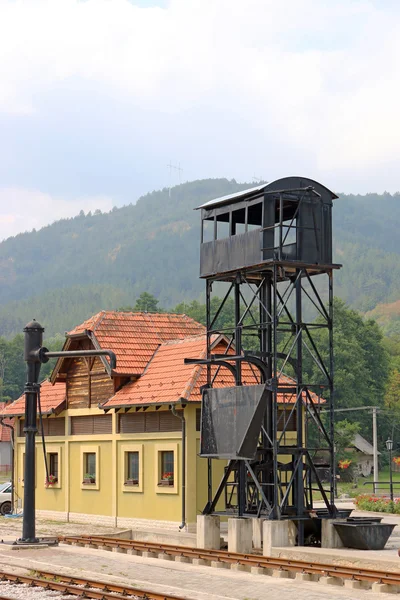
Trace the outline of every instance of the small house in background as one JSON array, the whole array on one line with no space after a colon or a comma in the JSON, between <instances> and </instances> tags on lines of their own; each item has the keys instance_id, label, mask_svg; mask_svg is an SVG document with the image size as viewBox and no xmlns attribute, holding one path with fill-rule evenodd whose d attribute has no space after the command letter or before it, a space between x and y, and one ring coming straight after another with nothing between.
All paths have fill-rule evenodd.
<instances>
[{"instance_id":1,"label":"small house in background","mask_svg":"<svg viewBox=\"0 0 400 600\"><path fill-rule=\"evenodd\" d=\"M14 419L6 418L0 424L0 474L8 473L11 471L12 455L12 431L10 428L10 424L13 428Z\"/></svg>"},{"instance_id":2,"label":"small house in background","mask_svg":"<svg viewBox=\"0 0 400 600\"><path fill-rule=\"evenodd\" d=\"M352 446L348 451L354 453L354 462L360 476L367 477L371 475L373 471L373 446L363 437L359 434L356 434L353 441ZM378 455L380 454L378 451Z\"/></svg>"}]
</instances>

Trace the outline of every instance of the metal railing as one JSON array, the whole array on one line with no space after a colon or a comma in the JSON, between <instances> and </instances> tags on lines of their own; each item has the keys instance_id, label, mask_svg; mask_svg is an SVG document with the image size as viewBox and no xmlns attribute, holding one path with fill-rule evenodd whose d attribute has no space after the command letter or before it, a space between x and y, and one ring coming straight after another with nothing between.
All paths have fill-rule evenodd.
<instances>
[{"instance_id":1,"label":"metal railing","mask_svg":"<svg viewBox=\"0 0 400 600\"><path fill-rule=\"evenodd\" d=\"M390 498L393 502L394 494L394 489L397 487L400 491L400 482L395 482L391 481L387 482L383 481L371 481L369 482L364 482L362 486L371 485L373 486L373 493L376 494L378 490L382 490L386 485L386 488L389 492Z\"/></svg>"}]
</instances>

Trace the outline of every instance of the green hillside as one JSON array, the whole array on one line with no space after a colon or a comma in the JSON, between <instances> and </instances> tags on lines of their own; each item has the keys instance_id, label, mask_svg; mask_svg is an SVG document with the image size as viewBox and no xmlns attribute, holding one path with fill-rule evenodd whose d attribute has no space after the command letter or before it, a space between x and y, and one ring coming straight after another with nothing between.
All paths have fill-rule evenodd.
<instances>
[{"instance_id":1,"label":"green hillside","mask_svg":"<svg viewBox=\"0 0 400 600\"><path fill-rule=\"evenodd\" d=\"M141 197L136 204L113 210L106 214L81 214L75 218L62 220L40 230L18 235L0 243L0 334L9 337L20 331L28 320L34 317L44 323L49 336L66 330L101 309L133 304L143 290L157 297L162 307L172 307L180 302L201 298L204 286L199 279L199 213L192 209L207 200L252 186L222 179L210 179L186 183L172 189L171 196L166 188ZM397 230L400 224L400 195L370 194L364 196L342 196L335 201L334 214L335 261L345 264L335 280L335 293L360 311L371 311L377 304L393 302L400 298L400 262Z\"/></svg>"}]
</instances>

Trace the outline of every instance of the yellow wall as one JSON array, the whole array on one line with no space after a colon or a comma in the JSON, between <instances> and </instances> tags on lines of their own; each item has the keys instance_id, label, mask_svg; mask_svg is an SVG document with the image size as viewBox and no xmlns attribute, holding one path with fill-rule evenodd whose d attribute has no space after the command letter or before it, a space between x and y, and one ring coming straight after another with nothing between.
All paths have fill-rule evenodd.
<instances>
[{"instance_id":1,"label":"yellow wall","mask_svg":"<svg viewBox=\"0 0 400 600\"><path fill-rule=\"evenodd\" d=\"M45 470L40 435L36 440L37 475L36 480L36 508L40 510L99 515L132 519L164 520L180 523L182 514L182 448L181 431L171 432L128 434L116 434L117 415L113 414L113 433L106 435L69 436L69 417L73 415L104 414L99 408L66 410L61 416L66 416L65 437L48 436L46 440L47 452L59 452L59 483L55 486L45 488ZM200 432L196 432L196 410L200 404L192 404L185 407L184 413L186 421L186 521L195 524L197 515L201 513L207 503L207 460L198 456L200 445ZM159 486L158 452L172 449L175 453L175 470L174 485L169 487ZM131 450L140 451L141 466L140 470L142 478L138 487L125 486L124 452ZM84 450L98 452L98 477L95 486L83 486L83 454ZM25 437L16 437L15 474L17 499L23 500L22 463ZM214 493L222 477L227 462L223 460L212 460L213 491ZM216 508L222 510L225 503L223 494ZM296 433L288 432L286 441L287 445ZM282 462L290 461L290 456L279 457Z\"/></svg>"},{"instance_id":2,"label":"yellow wall","mask_svg":"<svg viewBox=\"0 0 400 600\"><path fill-rule=\"evenodd\" d=\"M86 514L92 514L133 519L163 520L181 522L182 512L182 442L181 431L175 432L144 433L136 434L116 434L116 415L113 413L113 433L106 435L69 435L69 416L105 413L95 407L92 409L70 409L58 416L66 416L66 437L46 437L46 452L59 451L59 469L60 475L58 484L45 488L45 469L40 435L36 439L36 455L37 467L36 490L36 509L43 510ZM184 411L186 422L187 443L186 456L186 510L187 522L195 523L196 519L196 457L198 432L196 432L196 406L187 406ZM125 485L124 451L141 450L141 480L138 488ZM174 486L159 486L159 453L163 450L174 450L175 464ZM96 485L83 485L83 455L85 451L96 452L98 456L98 469ZM16 437L15 473L17 499L23 500L22 462L25 443L24 437Z\"/></svg>"}]
</instances>

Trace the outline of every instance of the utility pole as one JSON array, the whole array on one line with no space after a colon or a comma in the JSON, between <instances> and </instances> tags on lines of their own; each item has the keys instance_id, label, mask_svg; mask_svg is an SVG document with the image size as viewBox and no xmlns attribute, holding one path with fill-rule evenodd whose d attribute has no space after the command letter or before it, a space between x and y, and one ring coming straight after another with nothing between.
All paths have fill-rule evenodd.
<instances>
[{"instance_id":1,"label":"utility pole","mask_svg":"<svg viewBox=\"0 0 400 600\"><path fill-rule=\"evenodd\" d=\"M377 407L372 407L373 423L373 464L374 478L374 482L378 482L379 480L378 452L377 433ZM375 483L373 484L374 493L375 495L377 488L377 484Z\"/></svg>"},{"instance_id":2,"label":"utility pole","mask_svg":"<svg viewBox=\"0 0 400 600\"><path fill-rule=\"evenodd\" d=\"M168 170L169 168L170 176L169 197L171 197L172 171L174 170L178 172L179 184L181 183L181 174L183 170L180 165L180 161L177 165L173 165L171 161L171 159L167 166Z\"/></svg>"}]
</instances>

